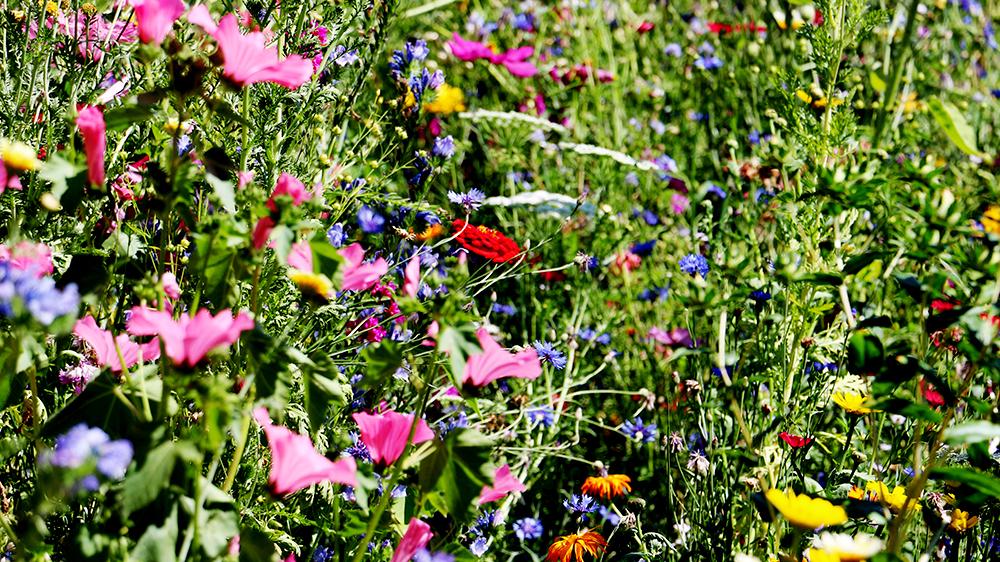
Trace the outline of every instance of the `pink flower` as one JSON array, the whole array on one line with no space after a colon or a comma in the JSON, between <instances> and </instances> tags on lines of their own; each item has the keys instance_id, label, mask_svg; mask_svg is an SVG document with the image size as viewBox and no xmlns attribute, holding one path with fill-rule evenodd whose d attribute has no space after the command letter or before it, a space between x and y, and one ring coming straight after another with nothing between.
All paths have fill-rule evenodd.
<instances>
[{"instance_id":1,"label":"pink flower","mask_svg":"<svg viewBox=\"0 0 1000 562\"><path fill-rule=\"evenodd\" d=\"M688 198L684 195L679 193L674 193L671 198L671 203L672 209L675 214L682 214L688 210L690 203Z\"/></svg>"},{"instance_id":2,"label":"pink flower","mask_svg":"<svg viewBox=\"0 0 1000 562\"><path fill-rule=\"evenodd\" d=\"M476 387L482 387L498 379L511 377L518 378L534 379L541 375L542 369L537 353L532 347L514 354L505 350L493 339L485 329L480 328L476 334L483 352L478 354L472 354L468 358L462 379L463 384L470 385Z\"/></svg>"},{"instance_id":3,"label":"pink flower","mask_svg":"<svg viewBox=\"0 0 1000 562\"><path fill-rule=\"evenodd\" d=\"M160 44L169 33L175 21L183 14L185 7L181 0L133 0L132 3L138 26L139 39L145 43Z\"/></svg>"},{"instance_id":4,"label":"pink flower","mask_svg":"<svg viewBox=\"0 0 1000 562\"><path fill-rule=\"evenodd\" d=\"M346 457L336 461L332 461L317 452L310 438L306 435L300 435L284 427L273 424L265 407L254 409L254 417L264 430L272 456L272 463L268 481L272 492L278 496L285 496L318 483L331 482L357 486L355 460L351 457Z\"/></svg>"},{"instance_id":5,"label":"pink flower","mask_svg":"<svg viewBox=\"0 0 1000 562\"><path fill-rule=\"evenodd\" d=\"M402 414L389 410L379 414L357 413L352 416L359 427L361 435L361 440L367 447L373 461L387 466L396 461L402 454L406 446L414 420L414 414ZM411 443L415 445L431 440L436 436L424 420L419 419Z\"/></svg>"},{"instance_id":6,"label":"pink flower","mask_svg":"<svg viewBox=\"0 0 1000 562\"><path fill-rule=\"evenodd\" d=\"M165 272L161 278L164 294L169 298L173 300L179 299L181 295L181 291L176 279L175 273L170 272Z\"/></svg>"},{"instance_id":7,"label":"pink flower","mask_svg":"<svg viewBox=\"0 0 1000 562\"><path fill-rule=\"evenodd\" d=\"M417 518L412 518L409 523L407 529L394 552L390 562L409 562L417 552L425 547L429 542L433 536L429 525Z\"/></svg>"},{"instance_id":8,"label":"pink flower","mask_svg":"<svg viewBox=\"0 0 1000 562\"><path fill-rule=\"evenodd\" d=\"M88 178L91 185L99 187L105 184L105 172L104 165L106 142L106 128L103 113L100 108L92 106L84 106L79 110L76 123L82 137L85 151L88 169Z\"/></svg>"},{"instance_id":9,"label":"pink flower","mask_svg":"<svg viewBox=\"0 0 1000 562\"><path fill-rule=\"evenodd\" d=\"M182 315L179 320L174 320L169 312L142 307L133 307L126 325L128 332L133 335L140 336L158 335L163 342L166 353L175 365L194 367L212 350L228 346L238 340L242 332L253 328L255 322L247 313L241 312L234 317L231 310L226 309L214 316L206 309L199 310L194 316Z\"/></svg>"},{"instance_id":10,"label":"pink flower","mask_svg":"<svg viewBox=\"0 0 1000 562\"><path fill-rule=\"evenodd\" d=\"M287 258L287 264L291 268L306 272L313 272L313 262L311 246L306 240L292 245L291 250Z\"/></svg>"},{"instance_id":11,"label":"pink flower","mask_svg":"<svg viewBox=\"0 0 1000 562\"><path fill-rule=\"evenodd\" d=\"M509 492L523 492L527 488L512 474L508 464L504 464L495 471L493 485L483 487L479 500L479 506L488 503L504 498Z\"/></svg>"},{"instance_id":12,"label":"pink flower","mask_svg":"<svg viewBox=\"0 0 1000 562\"><path fill-rule=\"evenodd\" d=\"M454 33L452 39L446 43L446 44L456 58L463 61L474 61L483 58L489 59L494 56L494 52L489 46L482 43L463 39L458 33Z\"/></svg>"},{"instance_id":13,"label":"pink flower","mask_svg":"<svg viewBox=\"0 0 1000 562\"><path fill-rule=\"evenodd\" d=\"M509 50L500 55L496 55L491 58L491 62L505 66L510 73L515 76L524 78L533 76L538 73L537 67L532 63L524 61L534 54L534 48L530 46L525 46L518 48Z\"/></svg>"},{"instance_id":14,"label":"pink flower","mask_svg":"<svg viewBox=\"0 0 1000 562\"><path fill-rule=\"evenodd\" d=\"M372 263L364 263L364 248L358 243L354 243L341 249L337 253L346 261L341 266L343 274L341 290L351 290L364 291L376 284L381 277L388 272L388 263L380 257Z\"/></svg>"},{"instance_id":15,"label":"pink flower","mask_svg":"<svg viewBox=\"0 0 1000 562\"><path fill-rule=\"evenodd\" d=\"M403 294L412 298L416 297L420 282L420 261L418 256L413 256L409 261L404 271Z\"/></svg>"},{"instance_id":16,"label":"pink flower","mask_svg":"<svg viewBox=\"0 0 1000 562\"><path fill-rule=\"evenodd\" d=\"M235 15L231 14L224 15L217 26L204 5L199 4L190 10L187 21L199 26L218 43L224 62L223 75L232 82L241 87L261 82L268 82L280 85L289 89L295 89L311 79L313 71L312 63L298 55L291 55L283 59L278 59L278 50L274 47L265 47L265 33L259 32L241 33Z\"/></svg>"},{"instance_id":17,"label":"pink flower","mask_svg":"<svg viewBox=\"0 0 1000 562\"><path fill-rule=\"evenodd\" d=\"M286 196L291 198L293 206L299 206L310 198L310 193L305 187L303 183L295 177L283 171L277 180L275 188L267 201L267 207L273 212L278 211L275 201L277 197Z\"/></svg>"},{"instance_id":18,"label":"pink flower","mask_svg":"<svg viewBox=\"0 0 1000 562\"><path fill-rule=\"evenodd\" d=\"M253 248L258 250L267 245L268 240L276 224L274 220L271 217L267 216L261 218L256 224L252 234L252 244Z\"/></svg>"},{"instance_id":19,"label":"pink flower","mask_svg":"<svg viewBox=\"0 0 1000 562\"><path fill-rule=\"evenodd\" d=\"M130 340L126 334L120 334L116 337L110 332L99 328L93 316L89 315L77 321L74 327L74 334L82 341L87 343L94 354L96 362L99 366L110 368L114 373L123 371L119 355L119 351L127 369L142 360L149 361L156 360L160 355L159 341L155 338L146 344L140 345ZM117 351L115 346L117 342Z\"/></svg>"},{"instance_id":20,"label":"pink flower","mask_svg":"<svg viewBox=\"0 0 1000 562\"><path fill-rule=\"evenodd\" d=\"M110 47L122 43L130 43L136 40L136 28L134 24L120 20L110 23L100 15L91 16L82 11L61 13L55 18L55 31L70 38L71 44L75 44L81 57L94 61L100 61ZM49 19L45 25L50 26Z\"/></svg>"},{"instance_id":21,"label":"pink flower","mask_svg":"<svg viewBox=\"0 0 1000 562\"><path fill-rule=\"evenodd\" d=\"M33 272L37 279L53 273L52 251L46 244L27 241L21 241L11 248L4 244L0 244L0 261L7 262L16 270ZM2 163L0 163L0 169L2 169Z\"/></svg>"}]
</instances>

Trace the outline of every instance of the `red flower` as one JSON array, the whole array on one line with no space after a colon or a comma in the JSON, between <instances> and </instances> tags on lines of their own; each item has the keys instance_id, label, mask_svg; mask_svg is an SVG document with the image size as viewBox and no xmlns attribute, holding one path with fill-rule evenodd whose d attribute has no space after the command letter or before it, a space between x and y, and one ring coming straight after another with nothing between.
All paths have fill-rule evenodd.
<instances>
[{"instance_id":1,"label":"red flower","mask_svg":"<svg viewBox=\"0 0 1000 562\"><path fill-rule=\"evenodd\" d=\"M517 243L498 231L484 226L472 225L461 219L457 219L451 224L457 235L457 240L462 247L475 254L497 263L505 263L515 258L521 251Z\"/></svg>"},{"instance_id":2,"label":"red flower","mask_svg":"<svg viewBox=\"0 0 1000 562\"><path fill-rule=\"evenodd\" d=\"M654 23L648 21L644 21L638 26L637 31L640 35L648 32L654 29L655 25Z\"/></svg>"},{"instance_id":3,"label":"red flower","mask_svg":"<svg viewBox=\"0 0 1000 562\"><path fill-rule=\"evenodd\" d=\"M813 438L794 435L783 431L778 436L791 447L794 448L802 448L810 444L813 440Z\"/></svg>"},{"instance_id":4,"label":"red flower","mask_svg":"<svg viewBox=\"0 0 1000 562\"><path fill-rule=\"evenodd\" d=\"M767 31L767 27L760 25L760 26L751 21L749 24L745 24L739 23L735 25L717 22L709 22L707 25L710 32L718 34L727 34L737 32L752 32L763 33Z\"/></svg>"},{"instance_id":5,"label":"red flower","mask_svg":"<svg viewBox=\"0 0 1000 562\"><path fill-rule=\"evenodd\" d=\"M955 302L955 303L940 299L933 299L931 305L931 309L937 312L942 312L951 310L957 307L960 303Z\"/></svg>"},{"instance_id":6,"label":"red flower","mask_svg":"<svg viewBox=\"0 0 1000 562\"><path fill-rule=\"evenodd\" d=\"M934 388L934 386L922 379L918 383L919 388L928 404L935 407L939 407L945 405L945 400L942 394Z\"/></svg>"}]
</instances>

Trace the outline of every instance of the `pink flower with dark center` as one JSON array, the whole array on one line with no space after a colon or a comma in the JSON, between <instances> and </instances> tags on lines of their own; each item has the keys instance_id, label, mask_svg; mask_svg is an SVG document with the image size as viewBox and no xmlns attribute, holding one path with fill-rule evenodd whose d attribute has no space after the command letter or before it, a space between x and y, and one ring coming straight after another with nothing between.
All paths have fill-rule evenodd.
<instances>
[{"instance_id":1,"label":"pink flower with dark center","mask_svg":"<svg viewBox=\"0 0 1000 562\"><path fill-rule=\"evenodd\" d=\"M103 186L105 182L105 168L106 128L103 113L99 107L89 106L83 106L79 111L76 120L76 124L80 132L84 146L88 169L88 178L91 185L97 187Z\"/></svg>"},{"instance_id":2,"label":"pink flower with dark center","mask_svg":"<svg viewBox=\"0 0 1000 562\"><path fill-rule=\"evenodd\" d=\"M76 337L88 344L94 355L97 364L102 367L107 367L115 372L122 372L122 360L127 369L141 361L152 361L158 359L160 355L159 341L155 338L148 343L140 345L130 340L126 334L115 336L110 332L99 328L93 316L89 315L75 322L73 333Z\"/></svg>"},{"instance_id":3,"label":"pink flower with dark center","mask_svg":"<svg viewBox=\"0 0 1000 562\"><path fill-rule=\"evenodd\" d=\"M361 412L351 415L360 428L361 440L366 446L374 462L387 466L396 461L402 454L408 442L415 445L434 439L435 435L428 425L423 419L418 420L411 442L409 438L414 422L414 414L402 414L389 410L381 413L375 414Z\"/></svg>"},{"instance_id":4,"label":"pink flower with dark center","mask_svg":"<svg viewBox=\"0 0 1000 562\"><path fill-rule=\"evenodd\" d=\"M254 417L264 430L272 456L272 463L268 480L271 491L278 496L285 496L318 483L329 482L357 486L355 461L351 456L333 461L317 452L309 436L297 434L285 427L273 425L266 408L261 407L254 410Z\"/></svg>"},{"instance_id":5,"label":"pink flower with dark center","mask_svg":"<svg viewBox=\"0 0 1000 562\"><path fill-rule=\"evenodd\" d=\"M384 259L378 258L372 263L364 263L364 248L358 243L354 243L337 251L344 260L340 267L342 271L342 279L341 290L349 290L364 291L376 284L382 276L388 272L388 264Z\"/></svg>"},{"instance_id":6,"label":"pink flower with dark center","mask_svg":"<svg viewBox=\"0 0 1000 562\"><path fill-rule=\"evenodd\" d=\"M137 22L139 39L145 43L160 44L169 33L175 21L183 14L185 7L181 0L133 0L132 4Z\"/></svg>"},{"instance_id":7,"label":"pink flower with dark center","mask_svg":"<svg viewBox=\"0 0 1000 562\"><path fill-rule=\"evenodd\" d=\"M280 85L289 89L295 89L309 81L313 73L312 63L298 55L292 55L279 60L277 48L265 46L265 35L261 32L252 32L242 35L235 14L227 14L216 24L205 6L200 4L191 9L188 15L188 21L199 26L218 43L224 62L223 75L231 82L242 87L261 82L268 82Z\"/></svg>"},{"instance_id":8,"label":"pink flower with dark center","mask_svg":"<svg viewBox=\"0 0 1000 562\"><path fill-rule=\"evenodd\" d=\"M532 347L516 353L511 353L500 346L489 334L485 329L480 328L476 334L483 352L469 356L463 374L462 380L463 384L477 387L482 387L496 380L509 377L517 378L534 379L541 375L542 369L537 353Z\"/></svg>"},{"instance_id":9,"label":"pink flower with dark center","mask_svg":"<svg viewBox=\"0 0 1000 562\"><path fill-rule=\"evenodd\" d=\"M418 551L425 548L433 536L429 525L416 518L412 518L409 523L406 531L393 554L390 562L409 562Z\"/></svg>"},{"instance_id":10,"label":"pink flower with dark center","mask_svg":"<svg viewBox=\"0 0 1000 562\"><path fill-rule=\"evenodd\" d=\"M226 309L214 316L206 309L199 310L193 317L185 314L175 321L170 312L141 307L133 307L126 325L128 333L138 336L159 336L163 343L167 356L178 366L194 367L211 351L228 346L237 341L241 333L254 328L254 321L247 313L241 312L234 316L231 310Z\"/></svg>"},{"instance_id":11,"label":"pink flower with dark center","mask_svg":"<svg viewBox=\"0 0 1000 562\"><path fill-rule=\"evenodd\" d=\"M478 501L479 505L481 505L502 499L512 492L524 492L526 488L511 472L509 464L504 464L495 471L493 484L490 486L484 486Z\"/></svg>"}]
</instances>

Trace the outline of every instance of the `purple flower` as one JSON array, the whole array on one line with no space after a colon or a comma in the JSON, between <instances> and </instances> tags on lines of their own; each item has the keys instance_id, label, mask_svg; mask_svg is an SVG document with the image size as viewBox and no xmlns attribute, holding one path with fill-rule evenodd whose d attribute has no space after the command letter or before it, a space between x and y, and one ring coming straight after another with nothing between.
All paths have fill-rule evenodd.
<instances>
[{"instance_id":1,"label":"purple flower","mask_svg":"<svg viewBox=\"0 0 1000 562\"><path fill-rule=\"evenodd\" d=\"M487 551L489 546L488 541L486 537L478 537L470 546L470 551L477 557L482 557Z\"/></svg>"},{"instance_id":2,"label":"purple flower","mask_svg":"<svg viewBox=\"0 0 1000 562\"><path fill-rule=\"evenodd\" d=\"M699 254L687 254L677 263L681 271L693 277L697 275L704 277L706 277L710 270L709 264L706 258Z\"/></svg>"},{"instance_id":3,"label":"purple flower","mask_svg":"<svg viewBox=\"0 0 1000 562\"><path fill-rule=\"evenodd\" d=\"M455 151L455 145L453 137L449 135L445 137L439 137L435 139L432 150L433 155L447 159L451 158Z\"/></svg>"},{"instance_id":4,"label":"purple flower","mask_svg":"<svg viewBox=\"0 0 1000 562\"><path fill-rule=\"evenodd\" d=\"M339 248L343 246L347 239L347 234L343 225L338 223L333 225L327 232L327 239L335 248Z\"/></svg>"},{"instance_id":5,"label":"purple flower","mask_svg":"<svg viewBox=\"0 0 1000 562\"><path fill-rule=\"evenodd\" d=\"M357 217L358 223L363 232L370 234L377 234L383 231L385 222L385 218L381 215L366 205L363 205L358 212Z\"/></svg>"},{"instance_id":6,"label":"purple flower","mask_svg":"<svg viewBox=\"0 0 1000 562\"><path fill-rule=\"evenodd\" d=\"M564 500L563 503L564 507L572 514L579 515L595 512L599 507L591 496L584 494L580 495L572 494L569 500Z\"/></svg>"},{"instance_id":7,"label":"purple flower","mask_svg":"<svg viewBox=\"0 0 1000 562\"><path fill-rule=\"evenodd\" d=\"M544 530L542 523L538 519L527 517L516 521L513 525L513 529L517 537L522 540L534 540L540 538Z\"/></svg>"},{"instance_id":8,"label":"purple flower","mask_svg":"<svg viewBox=\"0 0 1000 562\"><path fill-rule=\"evenodd\" d=\"M87 362L81 362L72 367L64 369L59 373L58 379L61 384L72 386L75 394L80 394L89 383L97 377L100 372L99 368L92 364Z\"/></svg>"},{"instance_id":9,"label":"purple flower","mask_svg":"<svg viewBox=\"0 0 1000 562\"><path fill-rule=\"evenodd\" d=\"M554 423L554 412L552 408L546 407L539 407L527 411L526 413L529 423L532 427L539 425L546 427L551 427Z\"/></svg>"},{"instance_id":10,"label":"purple flower","mask_svg":"<svg viewBox=\"0 0 1000 562\"><path fill-rule=\"evenodd\" d=\"M454 562L455 556L442 551L436 552L431 552L425 548L423 548L415 553L412 559L413 562Z\"/></svg>"},{"instance_id":11,"label":"purple flower","mask_svg":"<svg viewBox=\"0 0 1000 562\"><path fill-rule=\"evenodd\" d=\"M544 342L536 340L532 345L536 351L541 362L550 364L556 369L561 370L565 368L567 361L564 353L555 349L554 345L548 342Z\"/></svg>"},{"instance_id":12,"label":"purple flower","mask_svg":"<svg viewBox=\"0 0 1000 562\"><path fill-rule=\"evenodd\" d=\"M682 50L681 46L677 43L669 43L664 49L664 54L671 57L678 58L682 56Z\"/></svg>"},{"instance_id":13,"label":"purple flower","mask_svg":"<svg viewBox=\"0 0 1000 562\"><path fill-rule=\"evenodd\" d=\"M474 188L465 193L457 193L453 191L448 191L448 198L450 202L461 205L467 213L477 210L482 204L485 199L485 194L478 189Z\"/></svg>"},{"instance_id":14,"label":"purple flower","mask_svg":"<svg viewBox=\"0 0 1000 562\"><path fill-rule=\"evenodd\" d=\"M645 424L640 416L631 421L626 421L622 427L622 431L630 438L643 443L650 443L656 440L658 436L658 430L656 424Z\"/></svg>"}]
</instances>

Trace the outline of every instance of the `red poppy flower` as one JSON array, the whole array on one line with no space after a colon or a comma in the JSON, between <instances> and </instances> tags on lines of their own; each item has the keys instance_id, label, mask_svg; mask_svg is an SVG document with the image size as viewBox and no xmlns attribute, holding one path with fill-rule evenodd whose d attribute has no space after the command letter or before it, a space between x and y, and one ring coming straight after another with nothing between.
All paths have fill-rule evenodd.
<instances>
[{"instance_id":1,"label":"red poppy flower","mask_svg":"<svg viewBox=\"0 0 1000 562\"><path fill-rule=\"evenodd\" d=\"M648 21L644 21L637 27L637 31L640 35L646 33L654 29L655 25L654 23Z\"/></svg>"},{"instance_id":2,"label":"red poppy flower","mask_svg":"<svg viewBox=\"0 0 1000 562\"><path fill-rule=\"evenodd\" d=\"M931 384L922 379L918 383L919 388L928 404L935 407L943 406L945 402L943 395Z\"/></svg>"},{"instance_id":3,"label":"red poppy flower","mask_svg":"<svg viewBox=\"0 0 1000 562\"><path fill-rule=\"evenodd\" d=\"M515 258L521 251L517 243L500 232L496 230L483 226L472 225L461 219L456 219L452 224L454 231L458 233L457 240L462 247L475 254L497 263L505 263Z\"/></svg>"},{"instance_id":4,"label":"red poppy flower","mask_svg":"<svg viewBox=\"0 0 1000 562\"><path fill-rule=\"evenodd\" d=\"M813 438L794 435L783 431L778 436L791 447L794 448L802 448L810 444L813 440Z\"/></svg>"}]
</instances>

